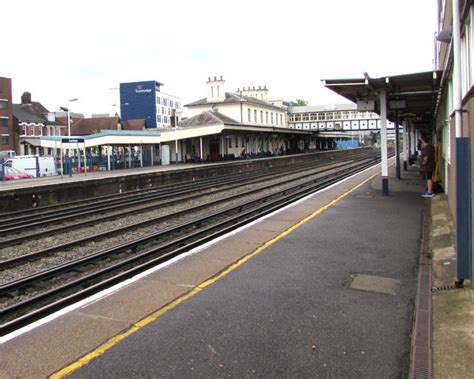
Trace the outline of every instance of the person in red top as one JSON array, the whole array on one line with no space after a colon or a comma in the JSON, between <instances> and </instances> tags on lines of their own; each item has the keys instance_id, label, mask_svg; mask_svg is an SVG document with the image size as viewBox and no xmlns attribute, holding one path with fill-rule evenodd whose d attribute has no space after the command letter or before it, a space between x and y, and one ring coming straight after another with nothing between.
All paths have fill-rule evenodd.
<instances>
[{"instance_id":1,"label":"person in red top","mask_svg":"<svg viewBox=\"0 0 474 379\"><path fill-rule=\"evenodd\" d=\"M434 197L432 176L435 165L435 157L434 148L432 144L430 144L429 138L425 135L421 136L422 147L420 157L420 171L423 175L427 182L427 191L421 195L424 197Z\"/></svg>"}]
</instances>

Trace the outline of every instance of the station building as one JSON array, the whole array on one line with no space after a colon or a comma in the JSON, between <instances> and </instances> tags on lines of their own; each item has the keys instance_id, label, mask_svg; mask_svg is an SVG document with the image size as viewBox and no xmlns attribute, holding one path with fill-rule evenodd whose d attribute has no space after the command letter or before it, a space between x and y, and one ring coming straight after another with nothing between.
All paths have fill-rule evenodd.
<instances>
[{"instance_id":1,"label":"station building","mask_svg":"<svg viewBox=\"0 0 474 379\"><path fill-rule=\"evenodd\" d=\"M162 83L153 80L148 81L124 83L120 83L120 101L121 119L125 121L139 119L145 119L146 127L152 129L159 129L169 127L174 123L174 114L180 117L182 104L178 97L161 92Z\"/></svg>"},{"instance_id":2,"label":"station building","mask_svg":"<svg viewBox=\"0 0 474 379\"><path fill-rule=\"evenodd\" d=\"M288 120L290 129L318 130L321 131L343 131L348 132L371 131L380 130L381 126L380 115L372 111L366 111L358 110L357 105L353 103L345 104L314 105L302 106L293 106L289 108ZM394 130L394 123L390 121L387 124L387 130Z\"/></svg>"}]
</instances>

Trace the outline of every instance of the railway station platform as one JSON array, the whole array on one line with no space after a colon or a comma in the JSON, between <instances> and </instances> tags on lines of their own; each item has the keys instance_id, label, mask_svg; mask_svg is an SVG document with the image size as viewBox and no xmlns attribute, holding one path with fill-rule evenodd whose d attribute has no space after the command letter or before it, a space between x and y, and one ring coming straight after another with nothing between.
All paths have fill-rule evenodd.
<instances>
[{"instance_id":1,"label":"railway station platform","mask_svg":"<svg viewBox=\"0 0 474 379\"><path fill-rule=\"evenodd\" d=\"M390 196L382 196L380 170L378 165L201 248L67 310L5 341L0 347L0 377L118 377L409 377L412 351L424 344L434 352L434 365L417 358L416 377L472 377L473 300L471 284L463 289L429 293L431 285L440 288L453 281L452 224L443 194L428 200L420 197L425 187L416 170L402 171L402 180L395 179L393 166L389 183ZM420 321L432 309L433 315L432 334L422 335L431 326ZM420 263L433 274L420 280ZM423 253L423 239L429 246L433 259ZM420 301L420 296L427 296L432 307Z\"/></svg>"}]
</instances>

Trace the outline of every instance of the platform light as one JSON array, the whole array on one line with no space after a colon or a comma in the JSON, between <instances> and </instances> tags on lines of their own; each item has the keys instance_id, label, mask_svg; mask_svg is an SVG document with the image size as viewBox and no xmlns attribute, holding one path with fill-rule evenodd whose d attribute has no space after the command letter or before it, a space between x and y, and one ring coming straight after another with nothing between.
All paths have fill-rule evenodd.
<instances>
[{"instance_id":1,"label":"platform light","mask_svg":"<svg viewBox=\"0 0 474 379\"><path fill-rule=\"evenodd\" d=\"M80 100L77 98L72 98L68 100L68 106L67 108L61 106L60 109L67 112L68 130L68 136L72 135L71 134L70 130L71 122L71 114L70 103L75 101Z\"/></svg>"}]
</instances>

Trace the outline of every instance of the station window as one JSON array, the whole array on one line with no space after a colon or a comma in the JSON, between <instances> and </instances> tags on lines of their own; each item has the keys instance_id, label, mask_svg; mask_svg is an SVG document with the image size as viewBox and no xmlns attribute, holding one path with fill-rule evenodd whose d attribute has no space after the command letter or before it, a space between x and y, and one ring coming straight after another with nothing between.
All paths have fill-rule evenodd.
<instances>
[{"instance_id":1,"label":"station window","mask_svg":"<svg viewBox=\"0 0 474 379\"><path fill-rule=\"evenodd\" d=\"M280 114L280 125L283 125L283 116L284 115Z\"/></svg>"},{"instance_id":2,"label":"station window","mask_svg":"<svg viewBox=\"0 0 474 379\"><path fill-rule=\"evenodd\" d=\"M231 148L232 146L232 137L228 137L228 147Z\"/></svg>"},{"instance_id":3,"label":"station window","mask_svg":"<svg viewBox=\"0 0 474 379\"><path fill-rule=\"evenodd\" d=\"M274 116L272 111L271 113L271 123L273 126L274 122Z\"/></svg>"},{"instance_id":4,"label":"station window","mask_svg":"<svg viewBox=\"0 0 474 379\"><path fill-rule=\"evenodd\" d=\"M254 122L257 123L257 111L255 108L254 113Z\"/></svg>"},{"instance_id":5,"label":"station window","mask_svg":"<svg viewBox=\"0 0 474 379\"><path fill-rule=\"evenodd\" d=\"M251 122L251 110L249 107L248 112L248 122Z\"/></svg>"},{"instance_id":6,"label":"station window","mask_svg":"<svg viewBox=\"0 0 474 379\"><path fill-rule=\"evenodd\" d=\"M268 124L269 123L268 112L266 112L266 124Z\"/></svg>"},{"instance_id":7,"label":"station window","mask_svg":"<svg viewBox=\"0 0 474 379\"><path fill-rule=\"evenodd\" d=\"M260 123L264 124L263 123L263 111L260 111Z\"/></svg>"},{"instance_id":8,"label":"station window","mask_svg":"<svg viewBox=\"0 0 474 379\"><path fill-rule=\"evenodd\" d=\"M236 136L235 141L235 148L238 148L239 146L238 141L239 143L239 138L240 137Z\"/></svg>"}]
</instances>

